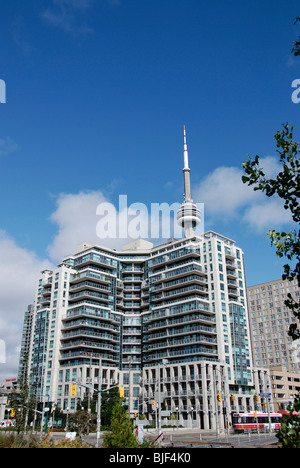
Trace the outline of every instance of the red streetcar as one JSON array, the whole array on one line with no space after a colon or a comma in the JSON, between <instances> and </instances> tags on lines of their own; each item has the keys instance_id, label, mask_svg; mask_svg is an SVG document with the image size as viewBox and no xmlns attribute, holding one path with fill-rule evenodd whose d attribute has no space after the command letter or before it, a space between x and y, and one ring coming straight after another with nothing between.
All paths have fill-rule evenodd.
<instances>
[{"instance_id":1,"label":"red streetcar","mask_svg":"<svg viewBox=\"0 0 300 468\"><path fill-rule=\"evenodd\" d=\"M266 413L253 413L237 413L233 414L233 427L235 432L241 432L258 431L258 429L262 431L269 430L269 415ZM272 430L276 430L281 428L281 422L282 414L278 413L270 413L271 427Z\"/></svg>"}]
</instances>

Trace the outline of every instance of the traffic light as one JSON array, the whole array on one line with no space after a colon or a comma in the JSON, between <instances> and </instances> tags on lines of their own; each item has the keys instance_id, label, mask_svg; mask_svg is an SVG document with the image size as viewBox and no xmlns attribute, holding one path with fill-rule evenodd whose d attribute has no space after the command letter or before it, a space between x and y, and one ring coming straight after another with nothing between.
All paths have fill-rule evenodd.
<instances>
[{"instance_id":1,"label":"traffic light","mask_svg":"<svg viewBox=\"0 0 300 468\"><path fill-rule=\"evenodd\" d=\"M255 403L256 402L260 401L259 400L257 392L254 396Z\"/></svg>"},{"instance_id":2,"label":"traffic light","mask_svg":"<svg viewBox=\"0 0 300 468\"><path fill-rule=\"evenodd\" d=\"M151 407L153 411L155 408L155 400L152 400L151 403Z\"/></svg>"},{"instance_id":3,"label":"traffic light","mask_svg":"<svg viewBox=\"0 0 300 468\"><path fill-rule=\"evenodd\" d=\"M231 393L230 396L230 400L233 402L235 400L234 393Z\"/></svg>"},{"instance_id":4,"label":"traffic light","mask_svg":"<svg viewBox=\"0 0 300 468\"><path fill-rule=\"evenodd\" d=\"M120 398L124 398L125 394L124 390L124 386L120 386L119 389L119 394Z\"/></svg>"},{"instance_id":5,"label":"traffic light","mask_svg":"<svg viewBox=\"0 0 300 468\"><path fill-rule=\"evenodd\" d=\"M221 394L219 392L217 395L217 400L218 402L222 402Z\"/></svg>"},{"instance_id":6,"label":"traffic light","mask_svg":"<svg viewBox=\"0 0 300 468\"><path fill-rule=\"evenodd\" d=\"M10 413L10 417L13 418L15 417L15 409L13 408L11 408Z\"/></svg>"},{"instance_id":7,"label":"traffic light","mask_svg":"<svg viewBox=\"0 0 300 468\"><path fill-rule=\"evenodd\" d=\"M70 391L70 396L72 397L76 397L77 387L77 385L75 384L71 384Z\"/></svg>"}]
</instances>

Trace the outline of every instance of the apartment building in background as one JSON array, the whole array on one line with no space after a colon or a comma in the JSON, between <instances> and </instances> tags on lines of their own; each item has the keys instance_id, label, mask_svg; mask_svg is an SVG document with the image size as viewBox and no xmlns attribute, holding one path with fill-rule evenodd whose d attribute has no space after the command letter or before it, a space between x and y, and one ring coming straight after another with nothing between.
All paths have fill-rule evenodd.
<instances>
[{"instance_id":1,"label":"apartment building in background","mask_svg":"<svg viewBox=\"0 0 300 468\"><path fill-rule=\"evenodd\" d=\"M28 377L31 388L40 400L53 402L65 412L74 411L87 390L84 386L77 385L77 395L71 395L71 383L76 382L94 387L118 385L124 386L130 414L145 413L151 422L155 417L148 405L154 400L164 407L165 415L176 415L177 424L205 429L222 429L231 422L232 413L257 410L254 395L269 392L271 387L270 373L266 367L253 365L247 305L243 252L234 241L212 231L196 236L193 230L200 220L200 212L191 199L186 135L184 131L184 201L177 215L178 223L184 228L184 238L171 240L158 246L139 238L118 251L104 246L81 244L76 253L63 259L56 269L43 271L38 281L35 298L31 342L28 364ZM263 410L263 399L259 404Z\"/></svg>"},{"instance_id":2,"label":"apartment building in background","mask_svg":"<svg viewBox=\"0 0 300 468\"><path fill-rule=\"evenodd\" d=\"M24 315L22 335L19 364L18 377L18 384L20 387L27 377L27 373L28 359L32 345L33 329L34 313L35 309L33 304L29 304L27 308Z\"/></svg>"},{"instance_id":3,"label":"apartment building in background","mask_svg":"<svg viewBox=\"0 0 300 468\"><path fill-rule=\"evenodd\" d=\"M296 396L300 390L300 372L289 372L285 366L275 366L270 369L271 383L271 389L273 397L273 403L275 411L286 411L290 405L292 405Z\"/></svg>"},{"instance_id":4,"label":"apartment building in background","mask_svg":"<svg viewBox=\"0 0 300 468\"><path fill-rule=\"evenodd\" d=\"M300 340L293 341L288 335L288 331L291 323L295 323L296 319L288 308L284 303L287 298L288 293L292 294L294 299L299 300L300 293L297 280L289 281L282 279L252 286L247 288L248 307L250 320L253 355L255 365L271 368L272 367L285 366L289 372L300 372Z\"/></svg>"},{"instance_id":5,"label":"apartment building in background","mask_svg":"<svg viewBox=\"0 0 300 468\"><path fill-rule=\"evenodd\" d=\"M293 403L295 396L300 389L300 340L293 341L288 335L290 324L296 323L296 319L291 311L285 304L289 292L295 300L299 301L300 293L297 280L290 281L281 279L252 286L247 288L247 294L252 346L253 357L254 365L267 367L270 369L272 398L273 399L274 411L286 410L289 405Z\"/></svg>"}]
</instances>

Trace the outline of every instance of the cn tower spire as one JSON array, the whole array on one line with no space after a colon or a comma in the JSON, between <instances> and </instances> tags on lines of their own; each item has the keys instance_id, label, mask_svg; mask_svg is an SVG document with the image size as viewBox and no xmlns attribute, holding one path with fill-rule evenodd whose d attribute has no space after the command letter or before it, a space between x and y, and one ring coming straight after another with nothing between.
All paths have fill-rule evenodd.
<instances>
[{"instance_id":1,"label":"cn tower spire","mask_svg":"<svg viewBox=\"0 0 300 468\"><path fill-rule=\"evenodd\" d=\"M184 167L185 169L189 169L188 158L188 154L186 138L186 133L185 124L184 127Z\"/></svg>"},{"instance_id":2,"label":"cn tower spire","mask_svg":"<svg viewBox=\"0 0 300 468\"><path fill-rule=\"evenodd\" d=\"M194 229L200 222L200 212L197 207L193 202L191 197L190 174L186 136L186 130L184 125L184 147L183 151L184 161L184 166L183 170L184 178L184 201L177 213L177 220L180 226L184 228L185 236L186 238L195 236Z\"/></svg>"},{"instance_id":3,"label":"cn tower spire","mask_svg":"<svg viewBox=\"0 0 300 468\"><path fill-rule=\"evenodd\" d=\"M184 176L184 200L187 201L192 201L191 197L190 180L190 171L188 159L188 154L186 136L186 130L184 125L184 148L183 152L184 158L184 166L183 170Z\"/></svg>"}]
</instances>

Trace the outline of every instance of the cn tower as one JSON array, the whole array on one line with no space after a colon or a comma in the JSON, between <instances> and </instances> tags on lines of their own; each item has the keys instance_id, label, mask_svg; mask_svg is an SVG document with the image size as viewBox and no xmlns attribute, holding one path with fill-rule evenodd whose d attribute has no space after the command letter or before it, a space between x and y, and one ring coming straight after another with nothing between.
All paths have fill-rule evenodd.
<instances>
[{"instance_id":1,"label":"cn tower","mask_svg":"<svg viewBox=\"0 0 300 468\"><path fill-rule=\"evenodd\" d=\"M184 166L183 170L184 178L184 201L177 213L177 219L178 223L184 230L185 234L185 238L191 237L195 236L194 229L200 222L200 212L191 197L190 176L190 170L189 166L187 145L186 138L186 131L184 125L184 149L183 153L184 159Z\"/></svg>"}]
</instances>

